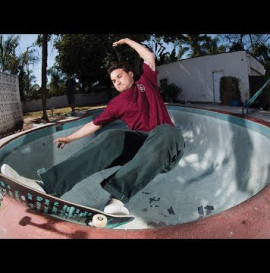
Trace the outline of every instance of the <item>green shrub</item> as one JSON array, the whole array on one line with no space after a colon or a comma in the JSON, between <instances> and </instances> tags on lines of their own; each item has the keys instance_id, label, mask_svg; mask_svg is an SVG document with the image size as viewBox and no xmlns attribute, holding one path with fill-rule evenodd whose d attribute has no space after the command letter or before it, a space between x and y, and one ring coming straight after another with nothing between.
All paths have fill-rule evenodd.
<instances>
[{"instance_id":1,"label":"green shrub","mask_svg":"<svg viewBox=\"0 0 270 273\"><path fill-rule=\"evenodd\" d=\"M241 99L239 87L239 79L234 77L221 77L220 82L220 99L223 104L230 105L233 100L237 100L237 101L241 102Z\"/></svg>"},{"instance_id":2,"label":"green shrub","mask_svg":"<svg viewBox=\"0 0 270 273\"><path fill-rule=\"evenodd\" d=\"M177 100L178 94L182 92L182 88L174 84L175 83L168 84L167 79L162 79L164 80L160 80L160 92L164 100L164 101L169 102L176 102Z\"/></svg>"}]
</instances>

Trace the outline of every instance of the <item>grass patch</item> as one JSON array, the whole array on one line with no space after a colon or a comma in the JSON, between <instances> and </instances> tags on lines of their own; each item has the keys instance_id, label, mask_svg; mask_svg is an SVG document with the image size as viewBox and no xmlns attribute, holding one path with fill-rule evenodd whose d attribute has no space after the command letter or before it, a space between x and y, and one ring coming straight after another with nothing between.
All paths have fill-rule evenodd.
<instances>
[{"instance_id":1,"label":"grass patch","mask_svg":"<svg viewBox=\"0 0 270 273\"><path fill-rule=\"evenodd\" d=\"M64 115L71 112L71 111L70 107L65 107L63 108L58 108L51 110L52 109L46 110L48 117ZM43 111L35 111L33 112L28 112L23 114L24 118L33 118L33 119L42 117L43 113ZM102 108L106 106L107 105L98 105L94 106L78 106L76 107L76 111L85 111Z\"/></svg>"}]
</instances>

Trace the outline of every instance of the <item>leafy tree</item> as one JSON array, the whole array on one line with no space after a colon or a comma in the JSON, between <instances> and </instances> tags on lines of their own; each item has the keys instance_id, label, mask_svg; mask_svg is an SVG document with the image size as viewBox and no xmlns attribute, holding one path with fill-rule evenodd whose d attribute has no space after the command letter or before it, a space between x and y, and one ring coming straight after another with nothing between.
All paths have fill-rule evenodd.
<instances>
[{"instance_id":1,"label":"leafy tree","mask_svg":"<svg viewBox=\"0 0 270 273\"><path fill-rule=\"evenodd\" d=\"M188 34L182 38L183 43L188 45L190 48L190 53L187 55L190 57L196 57L204 55L206 55L205 51L202 48L201 43L206 42L207 42L208 38L206 35L194 34Z\"/></svg>"},{"instance_id":2,"label":"leafy tree","mask_svg":"<svg viewBox=\"0 0 270 273\"><path fill-rule=\"evenodd\" d=\"M227 49L227 46L222 44L220 46L219 43L219 39L220 38L216 37L205 36L205 40L203 44L202 45L202 50L204 53L204 55L214 54L225 53Z\"/></svg>"},{"instance_id":3,"label":"leafy tree","mask_svg":"<svg viewBox=\"0 0 270 273\"><path fill-rule=\"evenodd\" d=\"M35 55L36 51L33 47L34 46L30 46L18 57L19 63L18 69L19 71L18 75L19 79L19 87L22 101L23 99L24 101L24 94L29 92L31 88L32 84L36 80L36 76L33 75L33 71L29 69L29 64L34 64L39 60L37 56Z\"/></svg>"},{"instance_id":4,"label":"leafy tree","mask_svg":"<svg viewBox=\"0 0 270 273\"><path fill-rule=\"evenodd\" d=\"M18 76L19 80L19 86L21 98L21 100L24 100L25 98L25 93L28 94L31 92L32 84L32 82L35 82L37 76L33 75L33 71L28 69L26 71L20 67L21 68Z\"/></svg>"},{"instance_id":5,"label":"leafy tree","mask_svg":"<svg viewBox=\"0 0 270 273\"><path fill-rule=\"evenodd\" d=\"M246 34L219 34L218 36L224 41L229 43L229 47L231 48L236 45L240 48L242 48L239 50L245 50L249 52L252 52L259 45L266 45L270 38L270 34L248 34L244 33Z\"/></svg>"},{"instance_id":6,"label":"leafy tree","mask_svg":"<svg viewBox=\"0 0 270 273\"><path fill-rule=\"evenodd\" d=\"M20 36L10 35L9 34L5 40L3 35L0 35L0 63L1 71L5 72L9 72L11 74L18 75L19 81L19 86L21 98L23 101L25 92L28 92L35 77L33 74L33 71L29 70L29 65L36 63L38 59L35 54L36 53L35 49L31 46L27 47L27 49L22 53L18 55L16 54L16 50L19 44Z\"/></svg>"},{"instance_id":7,"label":"leafy tree","mask_svg":"<svg viewBox=\"0 0 270 273\"><path fill-rule=\"evenodd\" d=\"M171 56L167 59L175 61L175 59L179 60L183 58L184 56L189 57L196 57L211 54L215 54L227 51L226 50L226 47L222 45L218 45L218 38L216 37L214 38L209 35L205 34L177 34L169 35L154 35L155 39L159 39L162 38L165 43L173 43L174 47L173 51L171 52ZM178 50L178 54L176 54L176 50Z\"/></svg>"},{"instance_id":8,"label":"leafy tree","mask_svg":"<svg viewBox=\"0 0 270 273\"><path fill-rule=\"evenodd\" d=\"M8 36L5 40L3 35L0 35L0 68L2 72L4 72L8 71L12 74L17 74L17 68L18 70L19 61L17 57L16 59L16 52L15 54L16 49L19 44L19 36L12 35L8 35Z\"/></svg>"},{"instance_id":9,"label":"leafy tree","mask_svg":"<svg viewBox=\"0 0 270 273\"><path fill-rule=\"evenodd\" d=\"M65 76L59 69L55 64L54 66L48 69L47 73L51 78L51 80L49 84L49 93L53 95L63 95L65 92Z\"/></svg>"},{"instance_id":10,"label":"leafy tree","mask_svg":"<svg viewBox=\"0 0 270 273\"><path fill-rule=\"evenodd\" d=\"M49 119L47 115L46 108L47 90L47 72L48 46L48 42L52 40L53 34L39 34L36 43L37 45L42 47L42 81L41 85L42 99L42 106L43 114L41 118L48 122L49 122Z\"/></svg>"},{"instance_id":11,"label":"leafy tree","mask_svg":"<svg viewBox=\"0 0 270 273\"><path fill-rule=\"evenodd\" d=\"M219 35L223 41L225 41L229 43L230 52L231 51L240 50L244 50L246 51L261 62L264 66L266 70L265 74L266 80L270 77L270 47L269 43L270 39L270 34L248 34L244 33L246 34L227 34Z\"/></svg>"},{"instance_id":12,"label":"leafy tree","mask_svg":"<svg viewBox=\"0 0 270 273\"><path fill-rule=\"evenodd\" d=\"M104 84L110 87L111 83L107 75L107 69L112 61L121 60L130 62L133 67L138 70L140 62L138 55L133 49L125 45L118 46L117 49L112 47L112 43L115 41L125 37L129 37L139 42L145 41L150 35L142 34L144 35L114 34L62 34L59 39L55 42L55 46L58 50L58 56L56 56L57 64L64 74L73 74L79 81L82 86L82 89L91 92L93 85L97 83Z\"/></svg>"}]
</instances>

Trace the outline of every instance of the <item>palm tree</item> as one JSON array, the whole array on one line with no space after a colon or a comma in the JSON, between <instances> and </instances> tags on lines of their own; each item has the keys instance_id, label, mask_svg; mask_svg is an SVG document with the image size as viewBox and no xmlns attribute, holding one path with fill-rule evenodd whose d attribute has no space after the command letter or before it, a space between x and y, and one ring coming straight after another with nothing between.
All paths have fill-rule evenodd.
<instances>
[{"instance_id":1,"label":"palm tree","mask_svg":"<svg viewBox=\"0 0 270 273\"><path fill-rule=\"evenodd\" d=\"M15 51L17 47L19 44L19 36L11 35L8 36L6 40L5 40L3 35L0 35L0 71L4 72L5 71L9 71L13 74L17 74L18 65L18 60L16 57Z\"/></svg>"},{"instance_id":2,"label":"palm tree","mask_svg":"<svg viewBox=\"0 0 270 273\"><path fill-rule=\"evenodd\" d=\"M59 89L59 86L65 82L65 74L60 71L56 65L53 66L47 70L47 74L51 77L51 80L49 84L51 90L52 89Z\"/></svg>"},{"instance_id":3,"label":"palm tree","mask_svg":"<svg viewBox=\"0 0 270 273\"><path fill-rule=\"evenodd\" d=\"M208 39L207 35L195 34L188 34L184 36L182 40L184 43L190 47L190 54L187 56L194 58L192 57L196 57L204 55L201 44L202 42L206 42Z\"/></svg>"},{"instance_id":4,"label":"palm tree","mask_svg":"<svg viewBox=\"0 0 270 273\"><path fill-rule=\"evenodd\" d=\"M29 65L34 63L38 61L38 59L35 55L36 51L31 46L27 48L24 52L19 55L16 54L16 49L19 43L20 36L10 35L5 39L3 35L0 35L0 71L4 72L8 72L14 75L18 75L19 81L19 87L21 99L22 101L24 98L24 92L29 90L31 83L29 75Z\"/></svg>"},{"instance_id":5,"label":"palm tree","mask_svg":"<svg viewBox=\"0 0 270 273\"><path fill-rule=\"evenodd\" d=\"M30 47L33 47L31 46L30 46L18 57L19 63L17 70L19 71L18 75L19 79L19 86L21 98L23 101L25 92L29 92L32 83L35 79L35 76L33 75L33 71L29 69L29 64L34 64L38 61L38 57L36 55L35 57L36 50Z\"/></svg>"},{"instance_id":6,"label":"palm tree","mask_svg":"<svg viewBox=\"0 0 270 273\"><path fill-rule=\"evenodd\" d=\"M47 82L47 65L48 47L48 34L42 34L42 82L41 86L42 96L42 106L43 114L42 119L48 122L50 122L49 121L46 110L46 100L47 90L46 86Z\"/></svg>"}]
</instances>

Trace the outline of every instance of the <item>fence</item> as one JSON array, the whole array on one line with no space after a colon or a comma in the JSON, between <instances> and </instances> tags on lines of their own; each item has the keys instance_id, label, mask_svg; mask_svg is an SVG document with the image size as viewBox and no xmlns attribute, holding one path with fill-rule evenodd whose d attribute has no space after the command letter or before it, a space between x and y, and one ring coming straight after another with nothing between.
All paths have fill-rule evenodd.
<instances>
[{"instance_id":1,"label":"fence","mask_svg":"<svg viewBox=\"0 0 270 273\"><path fill-rule=\"evenodd\" d=\"M75 97L75 102L76 106L94 105L95 104L107 103L111 98L111 96L110 92L106 91L100 91L98 92L84 93L76 94ZM48 98L46 100L46 109L53 109L57 108L68 107L67 96L63 95L64 96L59 96ZM22 103L23 111L25 113L35 111L41 111L42 109L42 101L43 100L40 99L36 100L26 101Z\"/></svg>"}]
</instances>

